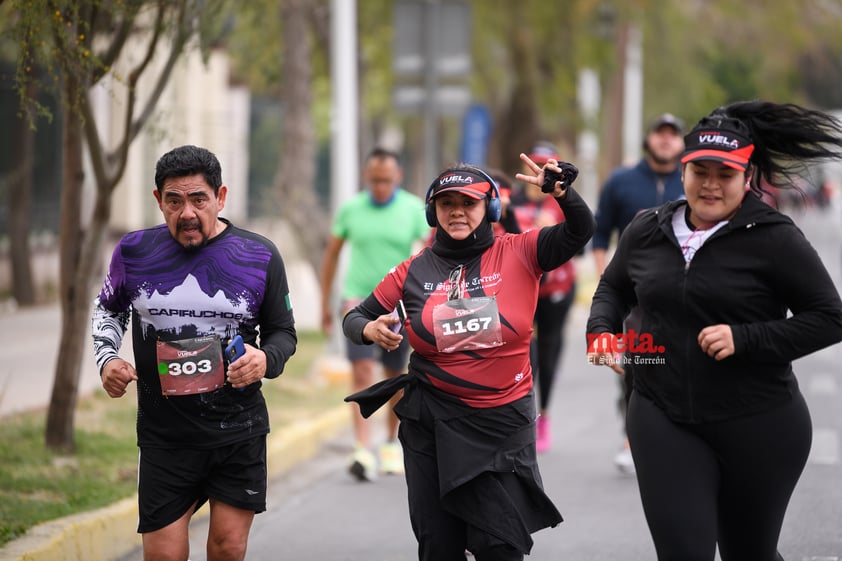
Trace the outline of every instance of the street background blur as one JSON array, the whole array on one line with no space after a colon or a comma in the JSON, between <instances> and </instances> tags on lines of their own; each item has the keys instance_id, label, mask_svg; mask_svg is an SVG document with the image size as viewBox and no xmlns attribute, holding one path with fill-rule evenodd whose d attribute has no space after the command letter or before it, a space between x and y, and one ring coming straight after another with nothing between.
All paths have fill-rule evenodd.
<instances>
[{"instance_id":1,"label":"street background blur","mask_svg":"<svg viewBox=\"0 0 842 561\"><path fill-rule=\"evenodd\" d=\"M492 0L227 0L99 3L93 0L0 0L0 173L0 319L4 365L0 367L0 416L36 409L48 416L46 443L57 452L72 453L76 400L100 387L90 351L89 310L114 245L123 233L161 222L152 194L154 164L159 156L177 144L201 144L219 155L230 197L222 215L275 241L284 255L299 330L316 330L320 316L317 274L333 210L358 190L361 156L377 145L397 151L407 172L404 188L421 196L439 168L460 160L513 173L519 169L518 154L540 139L552 141L580 170L577 187L594 209L601 183L615 166L638 160L647 121L663 112L675 113L690 125L719 105L754 98L797 103L842 115L842 3L824 0L774 4L731 0L582 0L501 2ZM795 559L837 559L841 554L839 478L838 417L819 404L816 452L822 460L798 498ZM776 192L777 202L819 240L829 269L839 275L842 162L803 170L798 192ZM615 446L609 412L570 406L556 414L557 432L587 425L569 447ZM818 372L819 403L838 403L838 349L822 354L810 368ZM601 409L610 408L612 389L597 390L594 371L584 369L557 390L576 400L576 382L598 395ZM578 261L584 307L595 280L588 253ZM634 492L601 482L630 500L618 507L623 514L637 509ZM342 364L338 334L327 348L326 364ZM563 368L579 372L575 346L570 345ZM606 452L594 450L593 465L582 464L580 474L613 466L596 466Z\"/></svg>"}]
</instances>

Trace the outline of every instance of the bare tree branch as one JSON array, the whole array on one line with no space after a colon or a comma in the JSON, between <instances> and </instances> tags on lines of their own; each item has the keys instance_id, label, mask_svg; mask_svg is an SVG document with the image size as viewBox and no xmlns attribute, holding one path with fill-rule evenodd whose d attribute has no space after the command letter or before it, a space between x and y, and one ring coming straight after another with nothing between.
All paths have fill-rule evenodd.
<instances>
[{"instance_id":1,"label":"bare tree branch","mask_svg":"<svg viewBox=\"0 0 842 561\"><path fill-rule=\"evenodd\" d=\"M128 99L124 115L124 132L123 139L112 153L107 156L107 160L116 168L111 179L101 186L108 193L112 192L127 165L129 146L139 130L139 126L132 135L133 120L135 108L137 101L137 84L144 72L148 67L155 54L164 26L163 22L166 9L165 3L159 0L153 34L147 45L146 53L138 65L129 72L127 86Z\"/></svg>"},{"instance_id":2,"label":"bare tree branch","mask_svg":"<svg viewBox=\"0 0 842 561\"><path fill-rule=\"evenodd\" d=\"M125 140L129 143L133 141L151 115L170 78L173 69L179 57L182 53L187 41L193 32L192 24L188 22L186 15L186 2L181 1L176 34L172 41L169 56L147 101L146 105L132 124Z\"/></svg>"},{"instance_id":3,"label":"bare tree branch","mask_svg":"<svg viewBox=\"0 0 842 561\"><path fill-rule=\"evenodd\" d=\"M101 80L111 69L117 58L131 35L138 8L127 14L123 19L105 53L100 56L101 66L93 75L94 82Z\"/></svg>"}]
</instances>

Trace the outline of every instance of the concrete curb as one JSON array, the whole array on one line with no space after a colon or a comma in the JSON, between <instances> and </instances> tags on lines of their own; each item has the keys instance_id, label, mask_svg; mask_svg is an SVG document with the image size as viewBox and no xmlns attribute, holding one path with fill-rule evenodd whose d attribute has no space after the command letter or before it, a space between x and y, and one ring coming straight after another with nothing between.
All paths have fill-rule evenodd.
<instances>
[{"instance_id":1,"label":"concrete curb","mask_svg":"<svg viewBox=\"0 0 842 561\"><path fill-rule=\"evenodd\" d=\"M297 465L315 456L323 443L333 437L342 429L350 425L351 417L351 410L349 404L343 404L310 419L304 419L276 432L271 432L267 441L267 452L268 474L270 479L288 471Z\"/></svg>"},{"instance_id":2,"label":"concrete curb","mask_svg":"<svg viewBox=\"0 0 842 561\"><path fill-rule=\"evenodd\" d=\"M104 508L43 523L30 529L24 536L7 544L0 552L0 558L4 561L76 561L115 560L128 551L140 546L140 536L136 533L137 525L137 502L136 495Z\"/></svg>"},{"instance_id":3,"label":"concrete curb","mask_svg":"<svg viewBox=\"0 0 842 561\"><path fill-rule=\"evenodd\" d=\"M104 508L43 523L31 529L23 536L5 545L0 551L0 561L114 561L142 545L140 535L136 533L138 516L136 495ZM342 429L350 424L350 411L344 404L311 419L304 419L287 427L271 432L267 440L268 475L270 479L281 475L301 463L315 456L323 442L333 437ZM206 516L209 510L205 506L195 516Z\"/></svg>"}]
</instances>

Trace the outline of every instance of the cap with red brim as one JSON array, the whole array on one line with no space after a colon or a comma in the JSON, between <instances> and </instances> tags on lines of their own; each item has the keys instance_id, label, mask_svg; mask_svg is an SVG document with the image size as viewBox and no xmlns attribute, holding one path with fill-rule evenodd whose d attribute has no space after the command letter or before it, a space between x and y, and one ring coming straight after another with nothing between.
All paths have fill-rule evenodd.
<instances>
[{"instance_id":1,"label":"cap with red brim","mask_svg":"<svg viewBox=\"0 0 842 561\"><path fill-rule=\"evenodd\" d=\"M754 144L743 131L736 131L734 127L728 126L730 119L719 119L719 126L698 126L685 136L685 150L681 159L681 163L703 160L717 161L735 169L744 170L749 166L750 159L754 149Z\"/></svg>"},{"instance_id":2,"label":"cap with red brim","mask_svg":"<svg viewBox=\"0 0 842 561\"><path fill-rule=\"evenodd\" d=\"M461 170L446 174L438 178L437 184L433 188L429 196L430 201L442 193L453 192L461 193L475 199L482 199L486 197L491 187L490 183L480 175L472 173L468 171Z\"/></svg>"}]
</instances>

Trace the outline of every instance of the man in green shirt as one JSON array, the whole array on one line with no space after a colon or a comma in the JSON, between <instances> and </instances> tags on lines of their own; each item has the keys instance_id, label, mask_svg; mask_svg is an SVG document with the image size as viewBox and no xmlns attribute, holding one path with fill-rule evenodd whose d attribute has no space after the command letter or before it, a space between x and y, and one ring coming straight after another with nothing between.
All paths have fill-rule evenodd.
<instances>
[{"instance_id":1,"label":"man in green shirt","mask_svg":"<svg viewBox=\"0 0 842 561\"><path fill-rule=\"evenodd\" d=\"M390 270L411 255L415 243L430 234L424 211L424 202L418 197L400 188L403 174L397 154L377 147L368 155L364 163L363 178L366 188L339 207L333 223L321 270L322 328L327 334L332 331L335 313L331 306L330 298L340 253L345 243L349 242L350 256L341 293L341 315L351 309L370 293ZM387 441L379 447L379 459L373 452L370 421L362 417L357 406L353 405L353 424L355 448L349 471L360 480L373 480L379 471L385 473L403 473L402 451L397 440L398 420L391 408L396 398L390 405L387 422ZM376 345L356 345L346 340L347 356L352 366L352 392L360 391L373 383L376 361L381 362L385 377L396 376L405 370L409 351L408 341L405 337L398 349L387 352Z\"/></svg>"}]
</instances>

